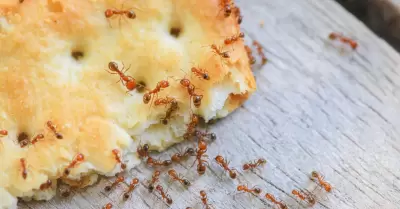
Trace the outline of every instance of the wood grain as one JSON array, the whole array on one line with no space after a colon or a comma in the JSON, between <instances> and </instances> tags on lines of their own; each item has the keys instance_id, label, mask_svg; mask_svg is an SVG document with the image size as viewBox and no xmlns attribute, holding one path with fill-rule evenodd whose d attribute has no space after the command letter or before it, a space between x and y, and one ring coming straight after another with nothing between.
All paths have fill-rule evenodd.
<instances>
[{"instance_id":1,"label":"wood grain","mask_svg":"<svg viewBox=\"0 0 400 209\"><path fill-rule=\"evenodd\" d=\"M256 39L264 46L270 62L261 69L255 70L259 90L239 109L210 128L219 138L209 146L210 161L216 154L222 154L230 160L232 166L240 166L242 162L263 156L269 163L259 172L243 172L240 176L241 182L248 182L249 186L256 185L287 203L290 208L303 208L291 194L291 189L300 188L314 189L315 184L309 180L310 171L319 170L334 187L333 193L327 194L318 188L314 191L318 197L318 202L314 208L367 209L383 208L388 209L400 208L400 119L399 114L400 108L400 77L399 73L400 57L390 46L380 39L334 1L328 0L283 0L277 1L241 0L237 1L245 18L242 26L246 32L248 41L252 38ZM199 190L204 189L215 208L270 208L270 204L262 198L249 197L235 192L236 184L224 175L219 177L222 171L213 161L208 168L206 175L198 177L193 166L187 174L194 185L187 190L175 184L170 184L169 192L174 200L173 208L204 208L200 203ZM38 202L20 203L20 208L38 208L42 209L65 208L100 208L108 202L112 202L115 208L168 208L155 194L149 194L143 186L139 187L128 201L122 201L122 193L128 186L121 186L109 194L102 191L111 179L103 179L95 186L76 192L70 198L56 198L46 203ZM353 53L341 53L326 40L328 34L333 31L339 31L357 39L360 45L359 49ZM130 177L138 177L142 180L151 176L151 171L142 165L129 172ZM167 153L161 153L161 159L186 146L193 146L188 142L171 148ZM179 172L186 173L194 159L190 159L187 163L175 167ZM263 29L258 25L261 21L265 22Z\"/></svg>"}]
</instances>

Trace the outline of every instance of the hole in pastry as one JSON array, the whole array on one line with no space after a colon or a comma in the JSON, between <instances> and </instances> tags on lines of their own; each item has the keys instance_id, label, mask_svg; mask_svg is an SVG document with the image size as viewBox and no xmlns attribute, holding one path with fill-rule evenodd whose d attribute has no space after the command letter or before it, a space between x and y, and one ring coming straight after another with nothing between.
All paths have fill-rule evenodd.
<instances>
[{"instance_id":1,"label":"hole in pastry","mask_svg":"<svg viewBox=\"0 0 400 209\"><path fill-rule=\"evenodd\" d=\"M77 61L78 61L83 58L84 54L82 51L78 50L74 50L71 52L71 56Z\"/></svg>"},{"instance_id":2,"label":"hole in pastry","mask_svg":"<svg viewBox=\"0 0 400 209\"><path fill-rule=\"evenodd\" d=\"M63 7L61 3L62 2L57 1L57 2L52 1L54 0L48 0L48 9L51 13L52 12L56 13L61 12L63 11Z\"/></svg>"},{"instance_id":3,"label":"hole in pastry","mask_svg":"<svg viewBox=\"0 0 400 209\"><path fill-rule=\"evenodd\" d=\"M146 88L146 83L145 85L144 81L139 81L137 84L136 88L139 93L143 93L144 92Z\"/></svg>"},{"instance_id":4,"label":"hole in pastry","mask_svg":"<svg viewBox=\"0 0 400 209\"><path fill-rule=\"evenodd\" d=\"M21 132L18 134L17 141L18 139L18 143L21 147L25 147L28 144L29 140L29 135L25 132Z\"/></svg>"},{"instance_id":5,"label":"hole in pastry","mask_svg":"<svg viewBox=\"0 0 400 209\"><path fill-rule=\"evenodd\" d=\"M178 38L180 35L182 31L181 27L171 27L170 30L170 35L176 38Z\"/></svg>"}]
</instances>

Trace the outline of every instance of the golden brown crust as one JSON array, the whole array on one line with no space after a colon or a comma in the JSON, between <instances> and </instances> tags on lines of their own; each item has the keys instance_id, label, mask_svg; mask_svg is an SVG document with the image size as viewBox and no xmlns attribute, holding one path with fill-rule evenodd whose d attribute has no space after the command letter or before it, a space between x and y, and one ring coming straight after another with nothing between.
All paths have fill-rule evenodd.
<instances>
[{"instance_id":1,"label":"golden brown crust","mask_svg":"<svg viewBox=\"0 0 400 209\"><path fill-rule=\"evenodd\" d=\"M137 15L136 19L116 18L107 19L104 14L105 10L111 8L121 9L122 4L104 0L26 0L21 4L16 1L4 2L0 4L0 86L0 129L9 130L9 135L1 138L0 159L8 159L0 169L1 182L0 186L14 196L32 196L32 190L37 190L42 183L49 179L61 178L64 169L78 152L84 154L85 162L71 170L69 178L78 179L81 173L98 172L111 175L119 170L111 153L111 149L120 149L124 155L136 156L135 152L138 140L132 141L130 135L145 135L147 142L156 149L161 150L174 143L180 141L189 118L190 107L207 120L224 116L242 104L256 88L255 81L241 40L225 47L223 39L241 32L236 18L233 14L228 18L224 18L218 0L169 0L126 1L124 9L132 8ZM120 78L107 72L107 66L109 61L117 61L120 68L124 64L126 68L130 67L126 73L139 81L143 81L148 89L154 89L160 80L169 80L170 86L158 94L159 98L167 96L175 97L179 103L179 110L171 123L175 130L158 123L167 110L163 107L150 107L142 102L143 94L136 91L126 92L126 88L120 83L115 83ZM188 78L196 87L196 92L205 96L199 109L189 103L188 91L178 83L183 78ZM44 138L34 145L21 148L17 141L17 137L23 131L31 139L38 134L44 134ZM200 67L207 70L210 76L210 81L201 80L190 72L191 67ZM28 179L21 178L20 158L26 158L28 166ZM212 43L229 53L230 59L223 58L212 52ZM58 140L54 134L46 125L46 121L52 121L64 138ZM137 157L130 157L127 167L131 168L139 162ZM170 34L171 27L182 30L177 38ZM166 136L162 139L155 139L152 134L161 132Z\"/></svg>"}]
</instances>

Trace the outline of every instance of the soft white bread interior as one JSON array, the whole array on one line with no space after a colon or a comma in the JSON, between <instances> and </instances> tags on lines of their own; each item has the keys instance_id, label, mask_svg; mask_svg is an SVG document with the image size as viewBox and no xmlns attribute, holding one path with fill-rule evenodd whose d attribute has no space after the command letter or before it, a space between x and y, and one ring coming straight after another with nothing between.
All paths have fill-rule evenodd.
<instances>
[{"instance_id":1,"label":"soft white bread interior","mask_svg":"<svg viewBox=\"0 0 400 209\"><path fill-rule=\"evenodd\" d=\"M0 2L0 130L7 130L8 134L0 137L0 208L16 208L16 197L40 199L50 199L55 193L55 180L61 178L78 180L82 177L97 173L111 176L121 170L111 150L116 149L122 153L121 157L129 169L140 163L136 151L139 141L150 144L151 148L160 151L181 140L191 116L192 112L208 120L225 116L243 103L255 89L255 82L241 38L229 46L224 44L224 39L240 33L240 28L235 14L225 18L219 0L127 0L123 1L107 0L37 0L12 1ZM165 116L168 106L143 103L143 96L146 91L154 89L161 80L169 81L169 87L162 90L152 98L172 97L178 101L179 108L172 115L167 125L162 124L160 119ZM110 61L116 62L119 68L130 68L125 73L144 85L145 89L129 91L119 80L119 75L106 72ZM197 109L191 101L187 89L180 84L182 78L188 78L196 88L195 92L203 97ZM109 19L104 16L107 9L134 10L136 17L131 19L124 15L115 15ZM209 80L202 79L190 71L192 67L204 69L208 72ZM84 156L84 160L71 167L69 175L63 173L79 153ZM22 148L18 140L31 140L43 133L43 138ZM214 44L223 52L228 52L230 58L223 58L210 47ZM49 179L54 181L48 189L40 190L40 186ZM58 139L54 130L46 126L49 120L63 139ZM25 169L21 163L21 159L26 161ZM26 170L26 179L22 176Z\"/></svg>"}]
</instances>

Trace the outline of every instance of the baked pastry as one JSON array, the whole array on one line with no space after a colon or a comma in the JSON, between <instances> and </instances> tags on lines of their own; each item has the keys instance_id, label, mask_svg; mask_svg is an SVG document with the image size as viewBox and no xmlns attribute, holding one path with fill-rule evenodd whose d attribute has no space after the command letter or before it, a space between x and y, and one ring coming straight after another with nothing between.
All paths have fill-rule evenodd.
<instances>
[{"instance_id":1,"label":"baked pastry","mask_svg":"<svg viewBox=\"0 0 400 209\"><path fill-rule=\"evenodd\" d=\"M125 166L127 170L140 163L137 153L138 144L148 143L151 149L160 151L182 140L193 113L203 117L205 121L226 116L245 101L256 87L242 39L238 38L228 45L224 43L224 39L239 34L238 16L233 13L226 17L224 9L217 0L152 0L140 1L76 0L12 0L0 2L0 131L0 175L0 208L16 208L16 197L32 198L39 200L48 200L55 194L56 180L61 178L66 183L83 178L91 179L88 184L95 181L97 174L112 176ZM168 112L171 107L171 101L175 101L176 108ZM190 81L190 85L184 86L185 81Z\"/></svg>"}]
</instances>

